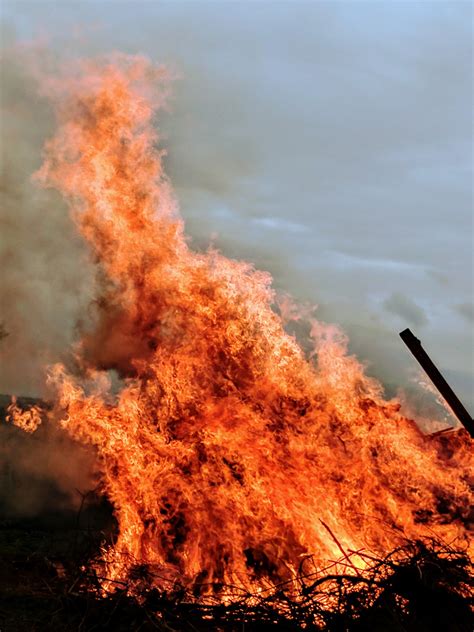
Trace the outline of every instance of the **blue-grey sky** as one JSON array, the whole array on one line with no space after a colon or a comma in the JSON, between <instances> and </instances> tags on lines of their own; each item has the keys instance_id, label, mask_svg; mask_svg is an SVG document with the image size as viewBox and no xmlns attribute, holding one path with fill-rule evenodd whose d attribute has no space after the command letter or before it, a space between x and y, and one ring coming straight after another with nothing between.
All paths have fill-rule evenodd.
<instances>
[{"instance_id":1,"label":"blue-grey sky","mask_svg":"<svg viewBox=\"0 0 474 632\"><path fill-rule=\"evenodd\" d=\"M351 349L369 363L369 372L381 376L391 387L405 383L415 365L397 335L401 329L410 326L471 408L473 379L472 138L472 4L467 2L212 2L4 2L3 15L8 42L44 32L59 55L91 54L113 50L148 54L152 59L172 65L180 74L171 109L161 123L168 152L166 163L190 232L197 246L205 246L216 233L215 243L228 255L251 260L274 274L276 286L303 300L318 304L320 318L342 324L351 337ZM24 260L21 264L30 278L43 265L39 287L47 286L49 266ZM29 133L32 166L38 165L41 130ZM30 301L47 321L50 307L37 298L33 280ZM29 197L25 195L14 217L27 217ZM72 330L75 308L64 308L64 319ZM49 259L60 258L61 240L55 240ZM15 112L15 135L22 134L20 115ZM35 118L34 103L21 116ZM71 285L66 275L61 285Z\"/></svg>"}]
</instances>

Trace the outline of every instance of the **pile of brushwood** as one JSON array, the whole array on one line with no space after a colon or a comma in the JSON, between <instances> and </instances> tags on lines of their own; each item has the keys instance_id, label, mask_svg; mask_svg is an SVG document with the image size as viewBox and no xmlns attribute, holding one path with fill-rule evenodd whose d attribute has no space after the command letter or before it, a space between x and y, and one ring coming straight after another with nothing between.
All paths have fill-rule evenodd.
<instances>
[{"instance_id":1,"label":"pile of brushwood","mask_svg":"<svg viewBox=\"0 0 474 632\"><path fill-rule=\"evenodd\" d=\"M434 540L408 542L381 559L359 552L368 564L363 572L348 563L346 572L341 572L341 564L322 574L300 576L297 590L290 593L284 584L258 595L244 594L229 605L211 597L196 599L195 595L175 585L165 592L150 588L150 569L138 565L130 577L130 584L115 582L116 588L105 596L99 596L103 579L79 558L97 549L96 536L84 532L62 535L64 543L54 545L54 537L30 531L28 543L20 531L0 528L0 551L3 563L0 569L0 632L73 631L88 632L106 630L130 632L147 630L190 632L214 630L231 631L303 630L308 631L444 631L472 632L474 628L473 567L466 553ZM140 596L134 599L130 594L131 585Z\"/></svg>"}]
</instances>

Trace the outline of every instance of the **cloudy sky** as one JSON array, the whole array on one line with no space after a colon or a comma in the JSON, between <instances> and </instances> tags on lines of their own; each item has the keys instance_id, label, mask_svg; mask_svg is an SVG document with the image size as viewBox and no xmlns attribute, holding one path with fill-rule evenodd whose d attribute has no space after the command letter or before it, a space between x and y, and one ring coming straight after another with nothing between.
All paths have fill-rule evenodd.
<instances>
[{"instance_id":1,"label":"cloudy sky","mask_svg":"<svg viewBox=\"0 0 474 632\"><path fill-rule=\"evenodd\" d=\"M352 350L369 363L369 373L380 376L391 389L405 384L416 366L397 334L407 326L413 330L469 407L474 408L471 387L473 381L472 136L472 4L461 2L234 2L21 2L3 2L4 41L10 43L39 35L61 55L93 54L113 50L147 54L154 60L167 63L179 74L172 106L161 123L168 154L165 164L174 184L187 225L197 247L203 247L212 239L229 256L249 259L273 273L276 287L318 306L320 319L341 323L350 335ZM68 238L65 232L49 246L48 260L41 259L40 244L31 244L19 227L32 212L26 173L39 165L41 143L51 124L44 104L36 103L21 77L22 69L10 66L1 75L11 114L2 123L2 140L13 138L21 150L24 179L15 180L24 193L9 192L9 266L21 266L29 276L30 294L22 297L25 305L34 305L35 323L51 320L51 301L55 302L54 322L64 321L73 330L75 306L61 306L61 292L54 292L51 268ZM80 282L71 259L60 289ZM45 325L38 334L47 348L59 344ZM47 214L51 235L60 211ZM10 104L21 99L29 103L20 112ZM16 388L3 372L3 387ZM3 141L3 154L14 150ZM10 171L19 160L9 157ZM22 247L31 253L21 257Z\"/></svg>"}]
</instances>

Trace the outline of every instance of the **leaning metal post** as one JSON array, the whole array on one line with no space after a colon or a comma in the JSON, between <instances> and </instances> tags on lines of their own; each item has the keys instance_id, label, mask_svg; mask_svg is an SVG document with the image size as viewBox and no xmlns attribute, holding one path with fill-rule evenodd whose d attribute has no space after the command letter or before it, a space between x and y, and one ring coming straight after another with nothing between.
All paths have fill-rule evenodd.
<instances>
[{"instance_id":1,"label":"leaning metal post","mask_svg":"<svg viewBox=\"0 0 474 632\"><path fill-rule=\"evenodd\" d=\"M407 328L399 334L402 339L415 357L461 423L466 429L472 438L474 438L474 421L454 392L444 378L423 348L419 339L416 338L409 328Z\"/></svg>"}]
</instances>

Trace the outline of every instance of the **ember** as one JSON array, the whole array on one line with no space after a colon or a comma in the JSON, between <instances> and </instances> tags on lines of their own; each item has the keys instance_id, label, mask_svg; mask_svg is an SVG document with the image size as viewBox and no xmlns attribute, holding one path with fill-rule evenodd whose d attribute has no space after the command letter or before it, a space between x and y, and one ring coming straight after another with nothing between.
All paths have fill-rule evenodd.
<instances>
[{"instance_id":1,"label":"ember","mask_svg":"<svg viewBox=\"0 0 474 632\"><path fill-rule=\"evenodd\" d=\"M373 564L363 551L384 555L407 540L417 540L429 534L450 542L467 543L472 498L469 437L460 430L457 449L448 453L440 439L426 439L413 421L401 415L397 400L385 401L380 383L366 376L360 363L347 353L345 335L335 326L311 322L313 353L307 358L295 338L285 333L285 309L279 309L269 274L254 270L249 263L231 260L212 249L202 255L189 247L170 184L164 173L153 116L164 104L168 88L165 71L141 57L117 55L105 59L81 61L58 78L47 79L42 87L53 103L58 123L56 135L45 144L44 162L35 179L43 186L55 188L68 200L75 225L88 244L99 269L95 327L85 332L74 351L75 369L58 364L50 369L49 382L55 394L54 410L45 413L75 439L96 448L102 489L114 507L119 534L94 566L103 591L111 591L116 581L125 581L132 595L147 586L160 590L177 583L199 600L213 593L225 604L241 598L242 590L257 595L277 584L296 585L301 574L311 574L338 560L348 574L357 577ZM9 410L14 422L31 429L39 416L22 417L14 406ZM110 369L122 378L119 390L111 386ZM300 317L293 306L291 319Z\"/></svg>"}]
</instances>

